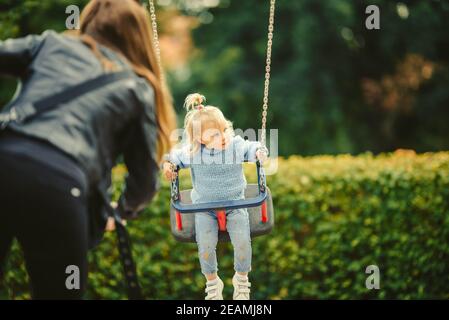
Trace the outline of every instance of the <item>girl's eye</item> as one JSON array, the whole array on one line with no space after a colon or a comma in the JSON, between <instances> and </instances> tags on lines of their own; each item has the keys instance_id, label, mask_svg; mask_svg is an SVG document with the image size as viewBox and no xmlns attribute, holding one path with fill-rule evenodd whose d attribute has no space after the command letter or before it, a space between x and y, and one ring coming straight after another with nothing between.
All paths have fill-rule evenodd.
<instances>
[{"instance_id":1,"label":"girl's eye","mask_svg":"<svg viewBox=\"0 0 449 320\"><path fill-rule=\"evenodd\" d=\"M220 135L217 133L213 134L210 136L211 139L216 138Z\"/></svg>"}]
</instances>

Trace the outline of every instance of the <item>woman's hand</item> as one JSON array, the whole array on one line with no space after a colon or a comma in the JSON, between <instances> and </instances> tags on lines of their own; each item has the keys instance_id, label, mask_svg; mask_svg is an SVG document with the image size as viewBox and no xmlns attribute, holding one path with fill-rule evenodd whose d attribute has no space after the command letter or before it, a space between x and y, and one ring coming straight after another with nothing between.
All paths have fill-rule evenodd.
<instances>
[{"instance_id":1,"label":"woman's hand","mask_svg":"<svg viewBox=\"0 0 449 320\"><path fill-rule=\"evenodd\" d=\"M109 216L107 222L106 226L105 231L110 232L115 230L115 222L114 218L110 217ZM115 208L113 209L117 208L118 205L117 202L113 202L115 201L111 202L111 207ZM122 224L126 226L127 223L126 220L122 220Z\"/></svg>"},{"instance_id":2,"label":"woman's hand","mask_svg":"<svg viewBox=\"0 0 449 320\"><path fill-rule=\"evenodd\" d=\"M110 217L109 216L107 222L106 226L105 231L110 232L115 230L115 222L114 218ZM127 223L126 220L122 220L122 223L125 227Z\"/></svg>"},{"instance_id":3,"label":"woman's hand","mask_svg":"<svg viewBox=\"0 0 449 320\"><path fill-rule=\"evenodd\" d=\"M171 162L167 161L163 163L163 173L165 177L168 181L171 181L176 177L177 173L173 170L173 166L174 166Z\"/></svg>"}]
</instances>

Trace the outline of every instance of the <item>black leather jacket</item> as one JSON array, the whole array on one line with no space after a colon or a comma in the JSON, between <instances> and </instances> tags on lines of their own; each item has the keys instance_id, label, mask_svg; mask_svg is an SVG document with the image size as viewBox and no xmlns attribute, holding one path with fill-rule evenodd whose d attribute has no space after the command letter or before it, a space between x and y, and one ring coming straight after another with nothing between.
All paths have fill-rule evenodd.
<instances>
[{"instance_id":1,"label":"black leather jacket","mask_svg":"<svg viewBox=\"0 0 449 320\"><path fill-rule=\"evenodd\" d=\"M125 189L121 198L121 204L127 212L137 213L151 200L158 188L158 167L156 156L157 124L156 125L154 90L146 80L136 75L133 79L120 81L84 95L21 125L12 123L9 126L11 130L46 141L76 160L85 171L92 185L99 186L104 192L111 184L111 170L121 154L128 170ZM0 41L0 74L21 78L21 83L13 100L6 106L5 110L23 103L33 101L62 90L70 86L98 76L104 72L99 61L88 47L75 37L67 36L51 31L47 31L40 35L33 35L23 38ZM112 50L99 46L102 53L124 69L130 69L129 64Z\"/></svg>"}]
</instances>

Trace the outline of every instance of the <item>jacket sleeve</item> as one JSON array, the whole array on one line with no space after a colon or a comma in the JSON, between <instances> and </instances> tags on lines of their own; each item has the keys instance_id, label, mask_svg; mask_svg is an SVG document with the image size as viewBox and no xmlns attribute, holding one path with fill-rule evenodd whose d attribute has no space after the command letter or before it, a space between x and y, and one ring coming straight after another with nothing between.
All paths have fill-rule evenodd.
<instances>
[{"instance_id":1,"label":"jacket sleeve","mask_svg":"<svg viewBox=\"0 0 449 320\"><path fill-rule=\"evenodd\" d=\"M158 134L155 110L154 92L146 92L147 96L151 94L152 98L145 101L152 101L150 105L145 105L143 114L133 129L123 153L124 158L124 162L128 170L128 174L125 181L125 189L120 198L119 203L119 209L124 218L130 219L138 217L138 215L152 199L159 188L159 168L157 158L157 140Z\"/></svg>"},{"instance_id":2,"label":"jacket sleeve","mask_svg":"<svg viewBox=\"0 0 449 320\"><path fill-rule=\"evenodd\" d=\"M39 49L42 42L45 36L45 32L43 35L30 35L23 38L11 39L0 41L0 74L15 77L21 77L27 72L28 68Z\"/></svg>"}]
</instances>

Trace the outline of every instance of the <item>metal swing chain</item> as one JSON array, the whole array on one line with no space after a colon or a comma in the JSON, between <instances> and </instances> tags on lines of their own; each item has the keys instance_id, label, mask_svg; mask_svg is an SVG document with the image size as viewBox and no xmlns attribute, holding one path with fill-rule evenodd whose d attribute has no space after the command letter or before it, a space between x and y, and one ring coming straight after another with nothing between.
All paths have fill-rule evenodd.
<instances>
[{"instance_id":1,"label":"metal swing chain","mask_svg":"<svg viewBox=\"0 0 449 320\"><path fill-rule=\"evenodd\" d=\"M274 26L275 4L276 0L270 0L270 8L269 19L267 47L266 60L265 75L264 90L263 105L262 120L262 135L261 142L262 146L266 146L266 122L268 106L271 65L272 45ZM157 18L156 16L154 0L148 0L149 4L151 22L152 26L154 48L155 46L156 58L161 76L161 81L165 81L165 77L161 61L161 55L157 24ZM174 166L172 166L172 176L174 181Z\"/></svg>"},{"instance_id":2,"label":"metal swing chain","mask_svg":"<svg viewBox=\"0 0 449 320\"><path fill-rule=\"evenodd\" d=\"M160 45L159 40L158 31L156 14L154 0L149 0L149 6L151 22L153 35L153 42L155 50L157 63L158 65L161 79L161 83L165 83L165 76L164 71L162 66L161 57Z\"/></svg>"},{"instance_id":3,"label":"metal swing chain","mask_svg":"<svg viewBox=\"0 0 449 320\"><path fill-rule=\"evenodd\" d=\"M165 76L162 64L161 57L161 53L159 40L158 31L157 19L154 0L148 0L149 6L150 16L153 35L153 42L155 50L157 63L159 70L162 83L165 83ZM175 171L175 167L172 163L171 167L172 181L172 186L173 192L177 193L177 189L174 176ZM173 193L172 196L173 198Z\"/></svg>"},{"instance_id":4,"label":"metal swing chain","mask_svg":"<svg viewBox=\"0 0 449 320\"><path fill-rule=\"evenodd\" d=\"M269 17L268 36L267 47L266 62L265 73L264 94L263 101L262 124L262 137L261 142L264 147L266 144L266 122L268 106L271 65L272 45L274 26L275 4L276 0L270 0L270 12ZM158 34L157 21L155 9L154 0L148 0L153 33L153 39L156 55L157 62L159 67L161 76L161 80L164 81L165 77L161 61L160 47Z\"/></svg>"},{"instance_id":5,"label":"metal swing chain","mask_svg":"<svg viewBox=\"0 0 449 320\"><path fill-rule=\"evenodd\" d=\"M270 0L270 12L269 17L268 36L267 47L266 62L265 73L264 94L263 101L262 124L262 137L261 142L262 146L266 146L266 122L268 106L269 96L270 75L271 69L272 41L273 40L274 24L275 4L276 0Z\"/></svg>"},{"instance_id":6,"label":"metal swing chain","mask_svg":"<svg viewBox=\"0 0 449 320\"><path fill-rule=\"evenodd\" d=\"M171 164L171 191L172 189L171 196L174 201L178 200L179 195L178 194L178 187L176 183L176 179L175 174L176 170L175 169L175 165L173 164Z\"/></svg>"}]
</instances>

